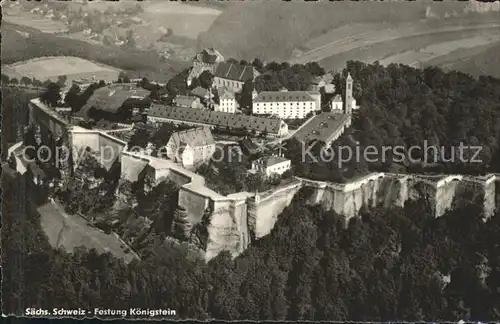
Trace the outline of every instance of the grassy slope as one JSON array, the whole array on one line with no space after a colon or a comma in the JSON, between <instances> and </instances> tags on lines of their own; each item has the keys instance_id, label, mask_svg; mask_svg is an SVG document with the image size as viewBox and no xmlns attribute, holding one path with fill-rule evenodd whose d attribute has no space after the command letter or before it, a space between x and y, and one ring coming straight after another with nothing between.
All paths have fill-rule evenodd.
<instances>
[{"instance_id":1,"label":"grassy slope","mask_svg":"<svg viewBox=\"0 0 500 324\"><path fill-rule=\"evenodd\" d=\"M425 11L430 2L329 2L307 3L301 1L285 3L281 1L270 0L265 2L259 1L250 1L227 7L213 24L209 31L200 35L199 40L199 46L212 46L220 49L227 56L249 59L260 57L267 60L284 60L289 57L293 49L300 46L310 39L318 36L331 29L351 23L373 23L386 22L394 24L419 20L425 17ZM456 2L450 3L431 3L437 12L454 8L459 12L464 5Z\"/></svg>"},{"instance_id":2,"label":"grassy slope","mask_svg":"<svg viewBox=\"0 0 500 324\"><path fill-rule=\"evenodd\" d=\"M481 53L472 56L468 58L462 59L455 62L446 64L446 68L451 69L458 70L464 72L469 73L476 76L485 74L500 78L500 43L496 43L494 46L490 47Z\"/></svg>"},{"instance_id":3,"label":"grassy slope","mask_svg":"<svg viewBox=\"0 0 500 324\"><path fill-rule=\"evenodd\" d=\"M63 37L58 37L53 35L42 33L34 29L26 27L3 23L2 26L2 64L10 64L18 61L22 61L42 56L75 56L113 66L124 70L148 73L154 72L163 76L163 79L167 79L175 74L178 70L182 70L182 66L170 61L161 62L158 56L154 53L148 53L114 47L107 47L99 45L90 44L86 42ZM29 33L31 37L27 38L18 33L17 30Z\"/></svg>"}]
</instances>

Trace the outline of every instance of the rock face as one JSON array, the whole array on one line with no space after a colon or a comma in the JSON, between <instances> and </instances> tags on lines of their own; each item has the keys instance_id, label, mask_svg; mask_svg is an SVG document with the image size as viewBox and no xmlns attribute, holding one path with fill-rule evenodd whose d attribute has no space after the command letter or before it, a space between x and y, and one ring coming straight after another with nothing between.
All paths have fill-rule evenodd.
<instances>
[{"instance_id":1,"label":"rock face","mask_svg":"<svg viewBox=\"0 0 500 324\"><path fill-rule=\"evenodd\" d=\"M191 193L186 190L182 195L182 202L196 202L190 210L191 215L188 219L200 219L207 205L214 210L210 221L207 225L208 237L206 260L210 260L222 251L227 250L235 257L242 252L254 241L270 233L279 215L291 202L296 193L302 188L308 188L310 196L304 203L311 204L318 204L327 210L333 210L341 217L345 227L351 218L356 217L363 207L383 206L387 208L391 206L404 206L406 201L425 197L430 203L436 217L440 217L448 210L472 199L480 198L484 200L484 217L491 217L496 207L496 187L494 174L484 177L448 176L428 176L397 174L374 173L349 183L339 184L307 180L298 178L293 182L265 193L249 194L245 197L227 197L215 200L197 193Z\"/></svg>"},{"instance_id":2,"label":"rock face","mask_svg":"<svg viewBox=\"0 0 500 324\"><path fill-rule=\"evenodd\" d=\"M191 236L191 232L193 225L191 222L189 222L187 213L185 209L179 206L174 213L174 217L172 229L173 229L174 237L185 241Z\"/></svg>"},{"instance_id":3,"label":"rock face","mask_svg":"<svg viewBox=\"0 0 500 324\"><path fill-rule=\"evenodd\" d=\"M205 260L210 260L223 251L228 251L234 256L240 254L254 241L270 233L282 211L289 205L297 192L302 188L307 188L309 192L308 198L304 198L306 204L318 204L327 210L332 210L341 217L341 221L347 226L350 219L357 216L362 208L380 206L386 207L395 206L403 207L406 201L425 197L430 204L436 217L440 217L449 209L460 205L461 200L470 201L471 197L464 199L464 195L472 193L477 198L484 199L484 216L489 217L493 214L497 204L496 187L495 180L499 177L493 174L481 177L474 177L458 175L440 176L429 176L410 174L374 173L345 184L316 181L300 178L296 178L291 182L264 193L253 193L243 192L224 196L206 187L203 177L183 169L169 161L149 157L149 166L154 171L156 182L166 179L173 181L180 185L178 204L179 208L175 214L174 229L185 240L194 242L197 246L206 247ZM142 158L138 157L125 158L128 153L122 153L122 176L132 181L138 178L137 174L144 164L141 160L131 164L126 161ZM211 216L204 220L207 210L210 210Z\"/></svg>"}]
</instances>

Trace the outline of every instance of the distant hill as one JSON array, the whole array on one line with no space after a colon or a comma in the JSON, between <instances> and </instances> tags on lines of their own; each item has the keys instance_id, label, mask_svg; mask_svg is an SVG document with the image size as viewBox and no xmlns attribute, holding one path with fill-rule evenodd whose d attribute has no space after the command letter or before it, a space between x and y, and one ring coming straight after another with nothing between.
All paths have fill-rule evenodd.
<instances>
[{"instance_id":1,"label":"distant hill","mask_svg":"<svg viewBox=\"0 0 500 324\"><path fill-rule=\"evenodd\" d=\"M109 65L123 70L139 72L146 74L146 72L153 72L158 73L166 79L176 74L178 70L182 70L182 65L166 60L161 60L159 56L155 53L115 47L109 47L92 44L74 39L47 34L31 28L7 23L2 23L2 64L9 64L43 56L73 56Z\"/></svg>"},{"instance_id":2,"label":"distant hill","mask_svg":"<svg viewBox=\"0 0 500 324\"><path fill-rule=\"evenodd\" d=\"M448 69L458 70L464 72L471 74L475 76L484 75L490 75L495 77L500 78L500 43L497 44L480 53L470 57L466 58L445 66Z\"/></svg>"},{"instance_id":3,"label":"distant hill","mask_svg":"<svg viewBox=\"0 0 500 324\"><path fill-rule=\"evenodd\" d=\"M266 1L244 1L235 6L227 6L208 31L199 35L199 48L208 46L220 49L225 56L241 59L251 59L258 57L267 60L285 60L289 58L294 49L298 48L312 38L316 37L338 27L356 23L381 23L398 24L404 22L418 21L431 15L440 16L447 12L462 11L466 4L455 2L449 2L433 3L421 1L409 2L354 2L350 1L336 2L320 2L308 3L301 1L295 1L286 3L280 0L270 0Z\"/></svg>"}]
</instances>

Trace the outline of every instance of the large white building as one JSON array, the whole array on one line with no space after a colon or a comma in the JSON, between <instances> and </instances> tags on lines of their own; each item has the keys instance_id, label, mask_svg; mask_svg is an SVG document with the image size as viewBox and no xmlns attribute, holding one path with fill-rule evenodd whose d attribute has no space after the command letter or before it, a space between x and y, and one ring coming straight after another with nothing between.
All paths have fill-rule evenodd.
<instances>
[{"instance_id":1,"label":"large white building","mask_svg":"<svg viewBox=\"0 0 500 324\"><path fill-rule=\"evenodd\" d=\"M302 119L312 112L316 112L321 110L321 95L319 92L309 91L264 91L256 95L254 91L252 110L253 114L258 115L274 115L284 119Z\"/></svg>"},{"instance_id":2,"label":"large white building","mask_svg":"<svg viewBox=\"0 0 500 324\"><path fill-rule=\"evenodd\" d=\"M215 105L215 111L230 113L235 113L236 111L237 105L234 93L224 88L220 88L218 89L219 99L219 105Z\"/></svg>"}]
</instances>

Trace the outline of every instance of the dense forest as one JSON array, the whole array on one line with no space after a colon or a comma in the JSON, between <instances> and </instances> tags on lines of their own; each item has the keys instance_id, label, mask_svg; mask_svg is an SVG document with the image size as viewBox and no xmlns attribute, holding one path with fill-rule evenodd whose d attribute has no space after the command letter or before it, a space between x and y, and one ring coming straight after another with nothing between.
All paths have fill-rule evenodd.
<instances>
[{"instance_id":1,"label":"dense forest","mask_svg":"<svg viewBox=\"0 0 500 324\"><path fill-rule=\"evenodd\" d=\"M379 152L376 162L369 162L362 156L345 163L343 169L338 166L338 161L313 163L309 160L300 161L300 143L289 144L288 156L296 162L298 174L325 180L340 181L370 171L449 173L480 174L500 171L500 79L484 76L477 79L467 74L454 71L445 72L438 68L416 69L408 66L392 64L386 67L380 65L349 61L342 74L336 74L334 80L337 91L342 94L345 92L345 79L349 71L354 79L353 94L361 108L355 112L352 126L333 146L335 152L339 152L339 147L348 146L354 149L358 145L362 150L373 145L380 153L384 147L393 149L399 146L408 151L413 146L419 147L401 161L389 150L384 158ZM472 160L475 153L474 149L464 149L462 159L459 148L462 143L466 147L482 147L480 154ZM437 156L432 156L431 146L437 147ZM475 163L479 159L483 163Z\"/></svg>"},{"instance_id":2,"label":"dense forest","mask_svg":"<svg viewBox=\"0 0 500 324\"><path fill-rule=\"evenodd\" d=\"M395 320L486 320L500 317L500 243L499 239L500 217L498 213L486 222L481 219L481 202L471 197L439 219L434 219L425 201L410 202L402 209L363 211L361 218L352 221L346 230L338 226L336 215L317 206L305 206L303 202L309 194L306 190L299 192L289 207L284 210L271 234L256 242L234 261L224 252L208 263L188 258L179 250L166 244L161 249L127 265L108 254L98 255L95 250L78 250L73 254L51 249L41 229L38 215L30 198L29 180L19 175L16 179L4 175L2 252L4 313L20 313L27 307L53 308L103 307L122 309L126 307L165 308L175 309L179 318L215 319L364 320L380 321Z\"/></svg>"}]
</instances>

